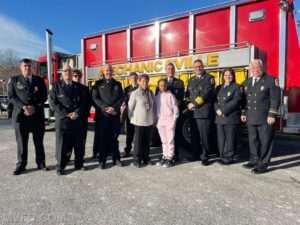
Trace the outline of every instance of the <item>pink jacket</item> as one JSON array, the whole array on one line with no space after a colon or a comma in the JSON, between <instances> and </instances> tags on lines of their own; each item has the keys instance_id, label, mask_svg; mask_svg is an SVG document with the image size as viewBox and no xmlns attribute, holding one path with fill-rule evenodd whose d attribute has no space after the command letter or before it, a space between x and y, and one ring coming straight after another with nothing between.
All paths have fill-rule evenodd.
<instances>
[{"instance_id":1,"label":"pink jacket","mask_svg":"<svg viewBox=\"0 0 300 225\"><path fill-rule=\"evenodd\" d=\"M175 123L179 115L179 112L178 107L176 103L176 99L174 95L169 91L165 91L167 92L160 93L156 95L154 99L155 109L155 119L159 124L159 122L168 121L173 122Z\"/></svg>"}]
</instances>

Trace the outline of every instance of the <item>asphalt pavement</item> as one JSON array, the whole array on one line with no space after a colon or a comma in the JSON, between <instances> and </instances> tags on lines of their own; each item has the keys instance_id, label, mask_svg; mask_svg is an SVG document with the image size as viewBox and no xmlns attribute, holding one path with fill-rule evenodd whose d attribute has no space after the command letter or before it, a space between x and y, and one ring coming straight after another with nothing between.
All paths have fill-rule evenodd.
<instances>
[{"instance_id":1,"label":"asphalt pavement","mask_svg":"<svg viewBox=\"0 0 300 225\"><path fill-rule=\"evenodd\" d=\"M123 159L125 166L121 168L112 166L110 160L106 170L97 169L97 162L89 158L92 154L93 132L89 130L86 149L86 165L89 171L74 171L72 163L67 167L67 176L57 176L55 169L55 132L47 132L44 140L47 164L50 168L49 172L37 171L35 163L35 156L32 140L29 141L29 155L27 172L19 176L12 176L16 161L16 142L11 123L7 120L0 120L0 224L6 225L15 224L56 224L73 225L77 224L92 225L99 224L108 225L112 224L121 225L125 224L148 225L234 225L277 225L281 224L292 225L300 225L300 138L277 138L274 147L274 152L269 172L261 175L255 175L241 166L248 158L247 147L242 148L240 157L233 165L227 166L218 165L216 156L212 156L210 166L204 168L200 162L181 163L170 168L164 168L153 165L138 169L130 166L131 158ZM152 148L150 153L154 162L161 153L161 148ZM121 134L119 138L121 151L124 147L125 136Z\"/></svg>"}]
</instances>

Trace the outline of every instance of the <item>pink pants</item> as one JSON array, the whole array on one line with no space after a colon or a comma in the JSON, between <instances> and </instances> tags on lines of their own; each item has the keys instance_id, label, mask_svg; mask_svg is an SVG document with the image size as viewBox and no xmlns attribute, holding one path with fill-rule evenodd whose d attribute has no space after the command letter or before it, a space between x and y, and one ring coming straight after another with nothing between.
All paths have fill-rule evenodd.
<instances>
[{"instance_id":1,"label":"pink pants","mask_svg":"<svg viewBox=\"0 0 300 225\"><path fill-rule=\"evenodd\" d=\"M175 123L172 121L164 121L162 122L158 122L157 126L160 137L162 142L163 156L168 159L172 159L174 155L174 150L175 146L174 145L175 127Z\"/></svg>"}]
</instances>

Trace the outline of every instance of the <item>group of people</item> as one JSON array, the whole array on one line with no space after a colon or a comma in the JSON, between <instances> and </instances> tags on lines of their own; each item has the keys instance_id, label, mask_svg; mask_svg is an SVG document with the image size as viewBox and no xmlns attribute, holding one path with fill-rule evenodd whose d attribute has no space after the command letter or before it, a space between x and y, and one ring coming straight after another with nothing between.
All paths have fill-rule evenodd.
<instances>
[{"instance_id":1,"label":"group of people","mask_svg":"<svg viewBox=\"0 0 300 225\"><path fill-rule=\"evenodd\" d=\"M133 161L131 165L137 168L152 163L149 156L151 139L153 127L156 126L161 139L163 153L161 159L156 163L158 166L169 167L178 159L179 151L178 135L180 127L178 122L185 113L190 114L191 144L194 160L201 160L203 166L208 166L214 132L213 128L215 123L217 128L217 140L220 157L219 163L223 165L232 164L236 146L236 138L241 120L247 123L249 140L250 161L242 166L258 174L266 172L271 158L273 140L275 132L275 119L277 115L281 96L278 80L264 73L262 60L256 59L250 65L251 76L240 86L235 81L235 71L229 67L223 71L223 83L215 88L215 78L205 71L203 62L197 58L193 64L195 76L189 79L186 91L183 81L175 77L175 67L171 62L165 66L166 78L159 80L156 91L152 92L149 87L149 75L145 74L139 75L134 72L130 73L130 85L123 90L121 83L113 78L113 69L111 65L107 64L102 67L103 78L96 81L91 90L80 83L81 71L77 70L73 71L68 65L64 65L62 71L62 79L53 83L49 92L49 102L55 113L57 174L63 175L66 166L70 160L73 147L75 156L74 164L76 170L86 170L84 163L85 145L87 133L89 112L92 104L95 109L95 126L94 155L99 155L99 168L105 169L108 155L112 156L113 165L123 166L120 155L118 138L121 127L120 115L124 115L126 131L126 146L124 150L124 158L129 156L133 146ZM22 74L11 78L8 87L8 95L14 105L13 118L17 142L18 162L13 175L19 175L25 171L27 162L27 152L28 134L32 131L36 152L36 161L38 169L47 171L43 142L45 127L43 105L47 98L47 90L42 78L32 75L31 70L32 62L27 59L22 59L20 67Z\"/></svg>"}]
</instances>

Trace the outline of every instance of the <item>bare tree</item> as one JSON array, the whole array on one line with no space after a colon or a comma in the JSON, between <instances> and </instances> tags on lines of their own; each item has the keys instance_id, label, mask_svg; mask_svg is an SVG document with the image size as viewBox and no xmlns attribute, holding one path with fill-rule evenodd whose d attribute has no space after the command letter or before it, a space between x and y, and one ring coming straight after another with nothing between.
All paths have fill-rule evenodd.
<instances>
[{"instance_id":1,"label":"bare tree","mask_svg":"<svg viewBox=\"0 0 300 225\"><path fill-rule=\"evenodd\" d=\"M0 50L0 75L2 82L2 84L5 83L3 82L7 83L10 77L14 75L20 74L19 65L19 61L20 59L15 52L11 49L6 49L8 50ZM0 86L3 86L1 89L0 87L0 94L5 94L2 92L5 92L3 87L5 86L3 85ZM3 81L4 80L5 80L4 82Z\"/></svg>"}]
</instances>

